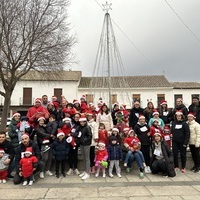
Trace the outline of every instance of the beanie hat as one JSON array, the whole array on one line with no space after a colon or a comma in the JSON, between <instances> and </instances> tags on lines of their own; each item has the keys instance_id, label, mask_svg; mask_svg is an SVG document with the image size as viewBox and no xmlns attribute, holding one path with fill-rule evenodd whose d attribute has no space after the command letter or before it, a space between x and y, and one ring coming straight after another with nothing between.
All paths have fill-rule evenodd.
<instances>
[{"instance_id":1,"label":"beanie hat","mask_svg":"<svg viewBox=\"0 0 200 200\"><path fill-rule=\"evenodd\" d=\"M4 149L0 149L0 153L5 153Z\"/></svg>"},{"instance_id":2,"label":"beanie hat","mask_svg":"<svg viewBox=\"0 0 200 200\"><path fill-rule=\"evenodd\" d=\"M67 121L71 122L71 118L67 117L65 119L64 117L62 121L64 122Z\"/></svg>"},{"instance_id":3,"label":"beanie hat","mask_svg":"<svg viewBox=\"0 0 200 200\"><path fill-rule=\"evenodd\" d=\"M60 129L59 129L57 134L57 138L60 136L65 136L64 132Z\"/></svg>"},{"instance_id":4,"label":"beanie hat","mask_svg":"<svg viewBox=\"0 0 200 200\"><path fill-rule=\"evenodd\" d=\"M25 153L28 153L32 155L32 147L27 147L25 151Z\"/></svg>"},{"instance_id":5,"label":"beanie hat","mask_svg":"<svg viewBox=\"0 0 200 200\"><path fill-rule=\"evenodd\" d=\"M28 121L30 119L28 117L24 116L22 116L20 120L21 121Z\"/></svg>"},{"instance_id":6,"label":"beanie hat","mask_svg":"<svg viewBox=\"0 0 200 200\"><path fill-rule=\"evenodd\" d=\"M35 104L37 102L41 103L42 101L42 99L40 98L36 98L35 100Z\"/></svg>"},{"instance_id":7,"label":"beanie hat","mask_svg":"<svg viewBox=\"0 0 200 200\"><path fill-rule=\"evenodd\" d=\"M183 114L182 110L177 110L175 114L178 115L183 115Z\"/></svg>"},{"instance_id":8,"label":"beanie hat","mask_svg":"<svg viewBox=\"0 0 200 200\"><path fill-rule=\"evenodd\" d=\"M139 115L139 119L145 119L145 116L143 115Z\"/></svg>"},{"instance_id":9,"label":"beanie hat","mask_svg":"<svg viewBox=\"0 0 200 200\"><path fill-rule=\"evenodd\" d=\"M166 100L162 100L160 103L160 105L167 105L167 101Z\"/></svg>"},{"instance_id":10,"label":"beanie hat","mask_svg":"<svg viewBox=\"0 0 200 200\"><path fill-rule=\"evenodd\" d=\"M21 116L21 114L17 112L15 113L14 113L12 117L19 116Z\"/></svg>"},{"instance_id":11,"label":"beanie hat","mask_svg":"<svg viewBox=\"0 0 200 200\"><path fill-rule=\"evenodd\" d=\"M191 112L189 112L187 116L190 117L188 116L193 116L191 117L195 118L195 114Z\"/></svg>"},{"instance_id":12,"label":"beanie hat","mask_svg":"<svg viewBox=\"0 0 200 200\"><path fill-rule=\"evenodd\" d=\"M110 139L110 141L117 141L117 137L115 136L111 136Z\"/></svg>"},{"instance_id":13,"label":"beanie hat","mask_svg":"<svg viewBox=\"0 0 200 200\"><path fill-rule=\"evenodd\" d=\"M112 131L115 131L119 133L119 129L117 128L113 128Z\"/></svg>"},{"instance_id":14,"label":"beanie hat","mask_svg":"<svg viewBox=\"0 0 200 200\"><path fill-rule=\"evenodd\" d=\"M37 121L39 122L41 120L47 121L46 120L44 117L39 117Z\"/></svg>"}]
</instances>

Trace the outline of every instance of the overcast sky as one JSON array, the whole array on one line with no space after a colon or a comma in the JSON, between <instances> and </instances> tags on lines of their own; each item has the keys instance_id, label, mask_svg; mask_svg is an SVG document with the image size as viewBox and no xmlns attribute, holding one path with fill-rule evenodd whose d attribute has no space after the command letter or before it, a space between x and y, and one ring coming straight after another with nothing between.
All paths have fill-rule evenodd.
<instances>
[{"instance_id":1,"label":"overcast sky","mask_svg":"<svg viewBox=\"0 0 200 200\"><path fill-rule=\"evenodd\" d=\"M165 0L108 0L108 3L112 3L112 9L109 13L113 22L113 26L117 43L125 70L125 75L160 75L164 74L169 81L195 81L200 82L200 0L166 0L179 16L181 20L174 13L167 4ZM78 42L73 49L78 64L72 65L71 70L83 70L83 76L92 76L92 72L94 67L95 61L104 18L104 13L99 5L105 4L106 0L71 0L71 4L69 8L69 21L71 24L72 32L77 35Z\"/></svg>"}]
</instances>

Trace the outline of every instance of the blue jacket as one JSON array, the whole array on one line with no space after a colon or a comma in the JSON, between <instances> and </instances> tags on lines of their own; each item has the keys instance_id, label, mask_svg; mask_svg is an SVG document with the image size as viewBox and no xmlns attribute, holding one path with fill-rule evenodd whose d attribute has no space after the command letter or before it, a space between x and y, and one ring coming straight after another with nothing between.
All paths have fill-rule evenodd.
<instances>
[{"instance_id":1,"label":"blue jacket","mask_svg":"<svg viewBox=\"0 0 200 200\"><path fill-rule=\"evenodd\" d=\"M112 144L111 143L108 147L108 160L122 160L123 156L121 147L118 143L114 145Z\"/></svg>"}]
</instances>

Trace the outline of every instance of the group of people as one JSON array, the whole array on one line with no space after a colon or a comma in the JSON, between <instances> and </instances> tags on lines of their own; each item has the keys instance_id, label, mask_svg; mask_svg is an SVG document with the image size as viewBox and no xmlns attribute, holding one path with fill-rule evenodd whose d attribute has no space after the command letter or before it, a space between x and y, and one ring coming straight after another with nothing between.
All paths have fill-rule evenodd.
<instances>
[{"instance_id":1,"label":"group of people","mask_svg":"<svg viewBox=\"0 0 200 200\"><path fill-rule=\"evenodd\" d=\"M87 102L84 95L78 100L74 100L69 103L64 96L60 102L55 95L49 101L47 95L43 95L42 98L35 99L34 105L28 109L26 117L18 113L14 113L10 124L8 128L8 133L9 139L6 139L6 132L0 132L0 183L6 183L6 178L13 178L14 184L32 185L34 181L34 175L38 172L40 178L54 175L51 171L52 167L52 162L55 161L55 175L57 177L75 174L83 180L90 178L91 174L95 174L95 178L100 176L106 177L106 168L108 168L108 176L112 178L115 172L118 177L121 178L121 172L120 161L129 173L135 160L139 170L139 178L144 178L144 173L150 173L155 174L160 173L164 176L174 177L177 171L186 172L186 151L188 144L192 155L194 166L191 170L196 173L199 172L200 126L200 105L198 97L194 97L192 103L188 108L183 104L182 99L177 98L175 108L169 110L166 100L161 101L159 109L155 109L152 102L148 102L146 109L141 108L139 101L134 101L133 106L128 112L126 105L114 104L111 112L107 105L100 99L96 107L93 102ZM83 171L81 174L78 168L78 151L80 150L83 157ZM179 163L178 155L180 151L181 167ZM66 161L68 161L69 167L66 173Z\"/></svg>"}]
</instances>

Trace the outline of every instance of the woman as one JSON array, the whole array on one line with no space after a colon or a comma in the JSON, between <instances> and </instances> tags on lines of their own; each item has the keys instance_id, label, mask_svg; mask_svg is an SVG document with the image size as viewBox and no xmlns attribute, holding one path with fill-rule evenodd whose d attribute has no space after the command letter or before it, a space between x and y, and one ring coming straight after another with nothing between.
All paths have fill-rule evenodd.
<instances>
[{"instance_id":1,"label":"woman","mask_svg":"<svg viewBox=\"0 0 200 200\"><path fill-rule=\"evenodd\" d=\"M148 102L147 105L147 106L144 110L144 115L147 121L148 124L149 121L151 117L152 119L152 115L154 111L154 106L152 102Z\"/></svg>"},{"instance_id":2,"label":"woman","mask_svg":"<svg viewBox=\"0 0 200 200\"><path fill-rule=\"evenodd\" d=\"M162 173L163 177L168 177L166 176L173 177L176 175L174 170L173 155L173 154L170 148L167 143L163 140L161 134L159 133L155 133L154 136L154 140L152 144L152 155L151 168L152 174Z\"/></svg>"},{"instance_id":3,"label":"woman","mask_svg":"<svg viewBox=\"0 0 200 200\"><path fill-rule=\"evenodd\" d=\"M106 104L102 104L104 105L101 107L100 111L97 116L96 121L99 127L100 122L101 123L103 123L104 124L106 129L108 132L112 130L113 126L113 122L112 117Z\"/></svg>"},{"instance_id":4,"label":"woman","mask_svg":"<svg viewBox=\"0 0 200 200\"><path fill-rule=\"evenodd\" d=\"M199 123L195 121L195 117L193 113L190 112L187 117L188 117L188 122L187 122L189 126L190 131L189 146L192 157L192 159L194 163L194 167L192 167L191 171L195 171L193 172L197 173L199 172L200 162L199 151L200 153L200 125Z\"/></svg>"},{"instance_id":5,"label":"woman","mask_svg":"<svg viewBox=\"0 0 200 200\"><path fill-rule=\"evenodd\" d=\"M179 152L180 152L181 158L181 169L182 173L185 173L186 171L186 149L189 141L190 135L189 125L186 122L183 114L181 110L177 111L176 110L174 122L173 120L171 128L172 138L172 149L174 157L174 163L176 172L178 169L179 171L179 167L178 156Z\"/></svg>"}]
</instances>

